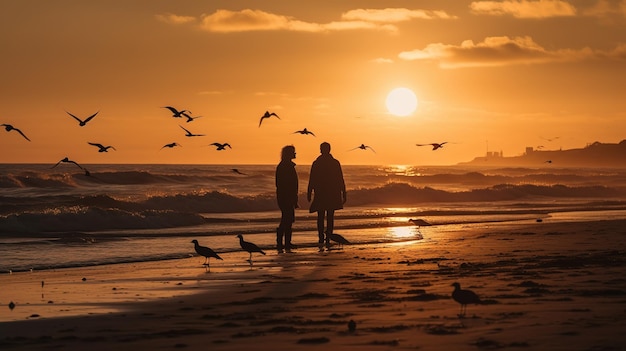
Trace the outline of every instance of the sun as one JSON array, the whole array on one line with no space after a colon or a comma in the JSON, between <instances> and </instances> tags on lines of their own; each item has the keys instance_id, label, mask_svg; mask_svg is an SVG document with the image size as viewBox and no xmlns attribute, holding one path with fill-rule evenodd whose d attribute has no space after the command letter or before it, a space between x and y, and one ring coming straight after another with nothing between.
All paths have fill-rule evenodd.
<instances>
[{"instance_id":1,"label":"sun","mask_svg":"<svg viewBox=\"0 0 626 351\"><path fill-rule=\"evenodd\" d=\"M413 113L416 109L418 104L417 97L411 89L403 87L399 87L394 89L390 91L386 98L385 104L389 113L396 116L407 116Z\"/></svg>"}]
</instances>

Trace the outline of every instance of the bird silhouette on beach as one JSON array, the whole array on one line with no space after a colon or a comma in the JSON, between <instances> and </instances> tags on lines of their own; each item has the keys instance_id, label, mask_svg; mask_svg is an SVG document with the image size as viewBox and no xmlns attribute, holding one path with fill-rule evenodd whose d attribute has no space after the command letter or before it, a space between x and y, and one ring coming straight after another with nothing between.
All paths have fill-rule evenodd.
<instances>
[{"instance_id":1,"label":"bird silhouette on beach","mask_svg":"<svg viewBox=\"0 0 626 351\"><path fill-rule=\"evenodd\" d=\"M196 252L197 253L201 256L205 257L205 260L204 265L206 265L210 270L210 258L212 257L216 259L223 260L215 251L208 247L199 245L198 241L194 239L190 242L194 244L194 248Z\"/></svg>"},{"instance_id":2,"label":"bird silhouette on beach","mask_svg":"<svg viewBox=\"0 0 626 351\"><path fill-rule=\"evenodd\" d=\"M468 304L480 304L481 301L478 295L474 292L472 290L462 289L460 283L456 282L451 285L455 287L452 293L452 297L456 302L460 304L460 310L459 317L465 316L466 310Z\"/></svg>"},{"instance_id":3,"label":"bird silhouette on beach","mask_svg":"<svg viewBox=\"0 0 626 351\"><path fill-rule=\"evenodd\" d=\"M248 261L252 266L252 253L257 252L263 255L267 254L259 247L255 244L244 240L243 235L239 234L237 236L239 239L241 248L249 253L249 257Z\"/></svg>"},{"instance_id":4,"label":"bird silhouette on beach","mask_svg":"<svg viewBox=\"0 0 626 351\"><path fill-rule=\"evenodd\" d=\"M260 127L264 119L269 118L273 116L279 119L281 118L275 113L273 112L266 111L261 117L259 121L259 127Z\"/></svg>"},{"instance_id":5,"label":"bird silhouette on beach","mask_svg":"<svg viewBox=\"0 0 626 351\"><path fill-rule=\"evenodd\" d=\"M364 144L361 144L361 145L350 150L349 151L355 150L358 149L366 150L369 149L373 152L376 153L374 149L371 147Z\"/></svg>"},{"instance_id":6,"label":"bird silhouette on beach","mask_svg":"<svg viewBox=\"0 0 626 351\"><path fill-rule=\"evenodd\" d=\"M186 133L185 137L186 136L188 137L205 136L204 134L194 134L188 130L183 127L179 125L179 127L181 127Z\"/></svg>"},{"instance_id":7,"label":"bird silhouette on beach","mask_svg":"<svg viewBox=\"0 0 626 351\"><path fill-rule=\"evenodd\" d=\"M349 242L346 238L339 234L333 233L332 233L328 235L328 236L330 240L339 244L339 248L342 249L344 244L350 244L350 240Z\"/></svg>"},{"instance_id":8,"label":"bird silhouette on beach","mask_svg":"<svg viewBox=\"0 0 626 351\"><path fill-rule=\"evenodd\" d=\"M303 130L299 130L294 132L293 134L294 134L298 133L303 135L307 135L307 134L315 136L315 134L314 133L310 131L305 127Z\"/></svg>"},{"instance_id":9,"label":"bird silhouette on beach","mask_svg":"<svg viewBox=\"0 0 626 351\"><path fill-rule=\"evenodd\" d=\"M7 132L14 131L18 132L21 136L25 138L26 140L31 141L21 130L9 124L2 124L3 128L4 127Z\"/></svg>"},{"instance_id":10,"label":"bird silhouette on beach","mask_svg":"<svg viewBox=\"0 0 626 351\"><path fill-rule=\"evenodd\" d=\"M162 149L167 147L168 148L173 148L177 146L181 146L181 147L183 146L175 142L171 142L173 143L166 144L160 148Z\"/></svg>"},{"instance_id":11,"label":"bird silhouette on beach","mask_svg":"<svg viewBox=\"0 0 626 351\"><path fill-rule=\"evenodd\" d=\"M78 167L83 170L85 170L83 167L76 162L72 160L70 160L67 156L59 161L53 166L50 168L54 168L58 166L59 164L64 163L70 163L74 164Z\"/></svg>"},{"instance_id":12,"label":"bird silhouette on beach","mask_svg":"<svg viewBox=\"0 0 626 351\"><path fill-rule=\"evenodd\" d=\"M69 114L69 115L79 122L79 126L83 127L99 113L99 111L86 118L85 120L82 120L71 113L67 111L65 112Z\"/></svg>"},{"instance_id":13,"label":"bird silhouette on beach","mask_svg":"<svg viewBox=\"0 0 626 351\"><path fill-rule=\"evenodd\" d=\"M109 149L117 150L112 146L105 146L99 143L96 143L88 142L89 145L95 146L99 148L98 152L108 152L108 148Z\"/></svg>"},{"instance_id":14,"label":"bird silhouette on beach","mask_svg":"<svg viewBox=\"0 0 626 351\"><path fill-rule=\"evenodd\" d=\"M232 149L231 145L228 143L221 143L215 142L209 145L210 146L215 146L217 151L225 150L226 146L227 147Z\"/></svg>"},{"instance_id":15,"label":"bird silhouette on beach","mask_svg":"<svg viewBox=\"0 0 626 351\"><path fill-rule=\"evenodd\" d=\"M162 108L165 108L171 111L172 113L172 117L177 118L182 118L183 116L189 118L190 118L191 111L183 109L184 110L180 110L180 111L175 108L171 106L166 106Z\"/></svg>"},{"instance_id":16,"label":"bird silhouette on beach","mask_svg":"<svg viewBox=\"0 0 626 351\"><path fill-rule=\"evenodd\" d=\"M550 164L554 161L550 160L547 160L543 162L546 163Z\"/></svg>"},{"instance_id":17,"label":"bird silhouette on beach","mask_svg":"<svg viewBox=\"0 0 626 351\"><path fill-rule=\"evenodd\" d=\"M416 227L417 225L417 232L421 234L420 228L422 227L420 226L432 226L432 224L422 219L409 219L409 222L413 223Z\"/></svg>"},{"instance_id":18,"label":"bird silhouette on beach","mask_svg":"<svg viewBox=\"0 0 626 351\"><path fill-rule=\"evenodd\" d=\"M420 144L416 144L416 146L432 146L432 149L433 151L439 149L443 147L443 145L447 143L448 142L443 142L441 143L436 143Z\"/></svg>"}]
</instances>

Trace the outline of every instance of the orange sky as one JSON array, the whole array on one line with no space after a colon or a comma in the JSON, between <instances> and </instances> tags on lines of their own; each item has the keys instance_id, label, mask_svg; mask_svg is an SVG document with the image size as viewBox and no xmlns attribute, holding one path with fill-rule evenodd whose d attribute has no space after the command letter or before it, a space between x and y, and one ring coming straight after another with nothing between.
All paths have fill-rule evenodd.
<instances>
[{"instance_id":1,"label":"orange sky","mask_svg":"<svg viewBox=\"0 0 626 351\"><path fill-rule=\"evenodd\" d=\"M11 124L29 137L30 143L14 131L0 133L0 162L54 163L66 156L80 163L158 163L277 164L282 145L295 144L298 164L310 164L319 153L319 143L329 141L334 155L344 164L387 164L442 165L468 161L489 151L503 151L505 156L521 155L526 147L543 145L545 149L578 148L595 141L617 143L626 137L626 0L428 1L224 1L106 0L74 1L23 0L0 2L1 73L0 123ZM385 97L391 89L402 86L414 90L420 105L409 117L395 117L386 110ZM164 105L190 110L198 118L190 123L171 117ZM100 111L86 126L80 127L66 111L83 118ZM116 150L101 154L87 141L115 146ZM448 145L436 151L415 144L448 141ZM277 113L282 119L270 118L258 128L259 118L267 110ZM215 142L232 144L232 149L217 151L208 145ZM189 138L178 125L205 136ZM163 144L178 142L182 147L160 150ZM317 136L293 133L306 127ZM353 149L363 143L377 151Z\"/></svg>"}]
</instances>

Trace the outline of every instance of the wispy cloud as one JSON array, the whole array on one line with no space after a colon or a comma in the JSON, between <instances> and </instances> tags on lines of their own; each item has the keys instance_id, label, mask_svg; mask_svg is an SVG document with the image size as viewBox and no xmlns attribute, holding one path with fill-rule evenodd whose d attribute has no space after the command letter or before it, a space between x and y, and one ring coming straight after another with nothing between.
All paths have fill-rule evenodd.
<instances>
[{"instance_id":1,"label":"wispy cloud","mask_svg":"<svg viewBox=\"0 0 626 351\"><path fill-rule=\"evenodd\" d=\"M156 18L161 21L166 23L173 24L183 24L193 22L196 20L195 17L189 16L184 16L168 13L166 14L160 14L156 15Z\"/></svg>"},{"instance_id":2,"label":"wispy cloud","mask_svg":"<svg viewBox=\"0 0 626 351\"><path fill-rule=\"evenodd\" d=\"M513 16L517 18L533 18L537 19L542 18L559 17L576 16L576 8L566 1L558 0L507 0L505 1L475 1L470 4L470 9L473 14L498 16L507 15Z\"/></svg>"},{"instance_id":3,"label":"wispy cloud","mask_svg":"<svg viewBox=\"0 0 626 351\"><path fill-rule=\"evenodd\" d=\"M235 11L220 9L210 14L200 16L197 20L201 29L211 32L222 33L260 31L291 31L311 33L356 30L376 30L390 32L395 32L399 29L393 23L418 19L452 19L457 18L441 11L413 10L398 8L390 9L357 9L346 12L341 15L340 20L324 23L308 22L289 16L271 13L262 10L246 9ZM197 18L170 14L163 15L157 15L158 20L168 23L177 24L193 22Z\"/></svg>"},{"instance_id":4,"label":"wispy cloud","mask_svg":"<svg viewBox=\"0 0 626 351\"><path fill-rule=\"evenodd\" d=\"M372 60L373 63L382 64L389 64L395 62L391 59L387 58L377 58Z\"/></svg>"},{"instance_id":5,"label":"wispy cloud","mask_svg":"<svg viewBox=\"0 0 626 351\"><path fill-rule=\"evenodd\" d=\"M626 0L613 1L605 0L599 0L594 4L586 8L582 11L584 15L603 18L607 18L613 16L626 17Z\"/></svg>"},{"instance_id":6,"label":"wispy cloud","mask_svg":"<svg viewBox=\"0 0 626 351\"><path fill-rule=\"evenodd\" d=\"M553 62L579 61L593 59L626 60L626 44L620 45L614 49L609 51L593 50L589 48L549 50L544 48L538 44L530 37L487 37L483 42L475 43L469 39L458 45L450 45L439 43L429 44L423 49L401 52L398 57L405 60L430 60L437 61L442 68L481 67L514 65L519 64L539 64Z\"/></svg>"}]
</instances>

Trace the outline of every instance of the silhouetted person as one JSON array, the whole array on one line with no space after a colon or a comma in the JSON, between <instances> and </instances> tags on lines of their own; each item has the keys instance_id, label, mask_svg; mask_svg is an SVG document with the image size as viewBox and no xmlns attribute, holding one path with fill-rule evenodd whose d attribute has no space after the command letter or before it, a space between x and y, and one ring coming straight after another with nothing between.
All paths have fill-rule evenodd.
<instances>
[{"instance_id":1,"label":"silhouetted person","mask_svg":"<svg viewBox=\"0 0 626 351\"><path fill-rule=\"evenodd\" d=\"M295 163L291 160L296 157L295 146L289 145L282 148L281 155L281 160L276 169L275 179L276 185L276 193L278 205L281 211L281 220L276 233L277 251L282 254L283 250L290 252L294 248L291 242L292 236L292 225L295 221L295 208L298 208L298 177L295 168Z\"/></svg>"},{"instance_id":2,"label":"silhouetted person","mask_svg":"<svg viewBox=\"0 0 626 351\"><path fill-rule=\"evenodd\" d=\"M330 239L329 235L333 233L334 225L334 214L335 210L342 209L347 199L346 188L340 163L330 153L331 145L324 141L320 146L321 155L312 163L307 193L307 200L311 203L310 208L310 212L317 212L318 245L321 252L325 242L327 248L330 247ZM324 219L326 216L326 230L324 230Z\"/></svg>"}]
</instances>

